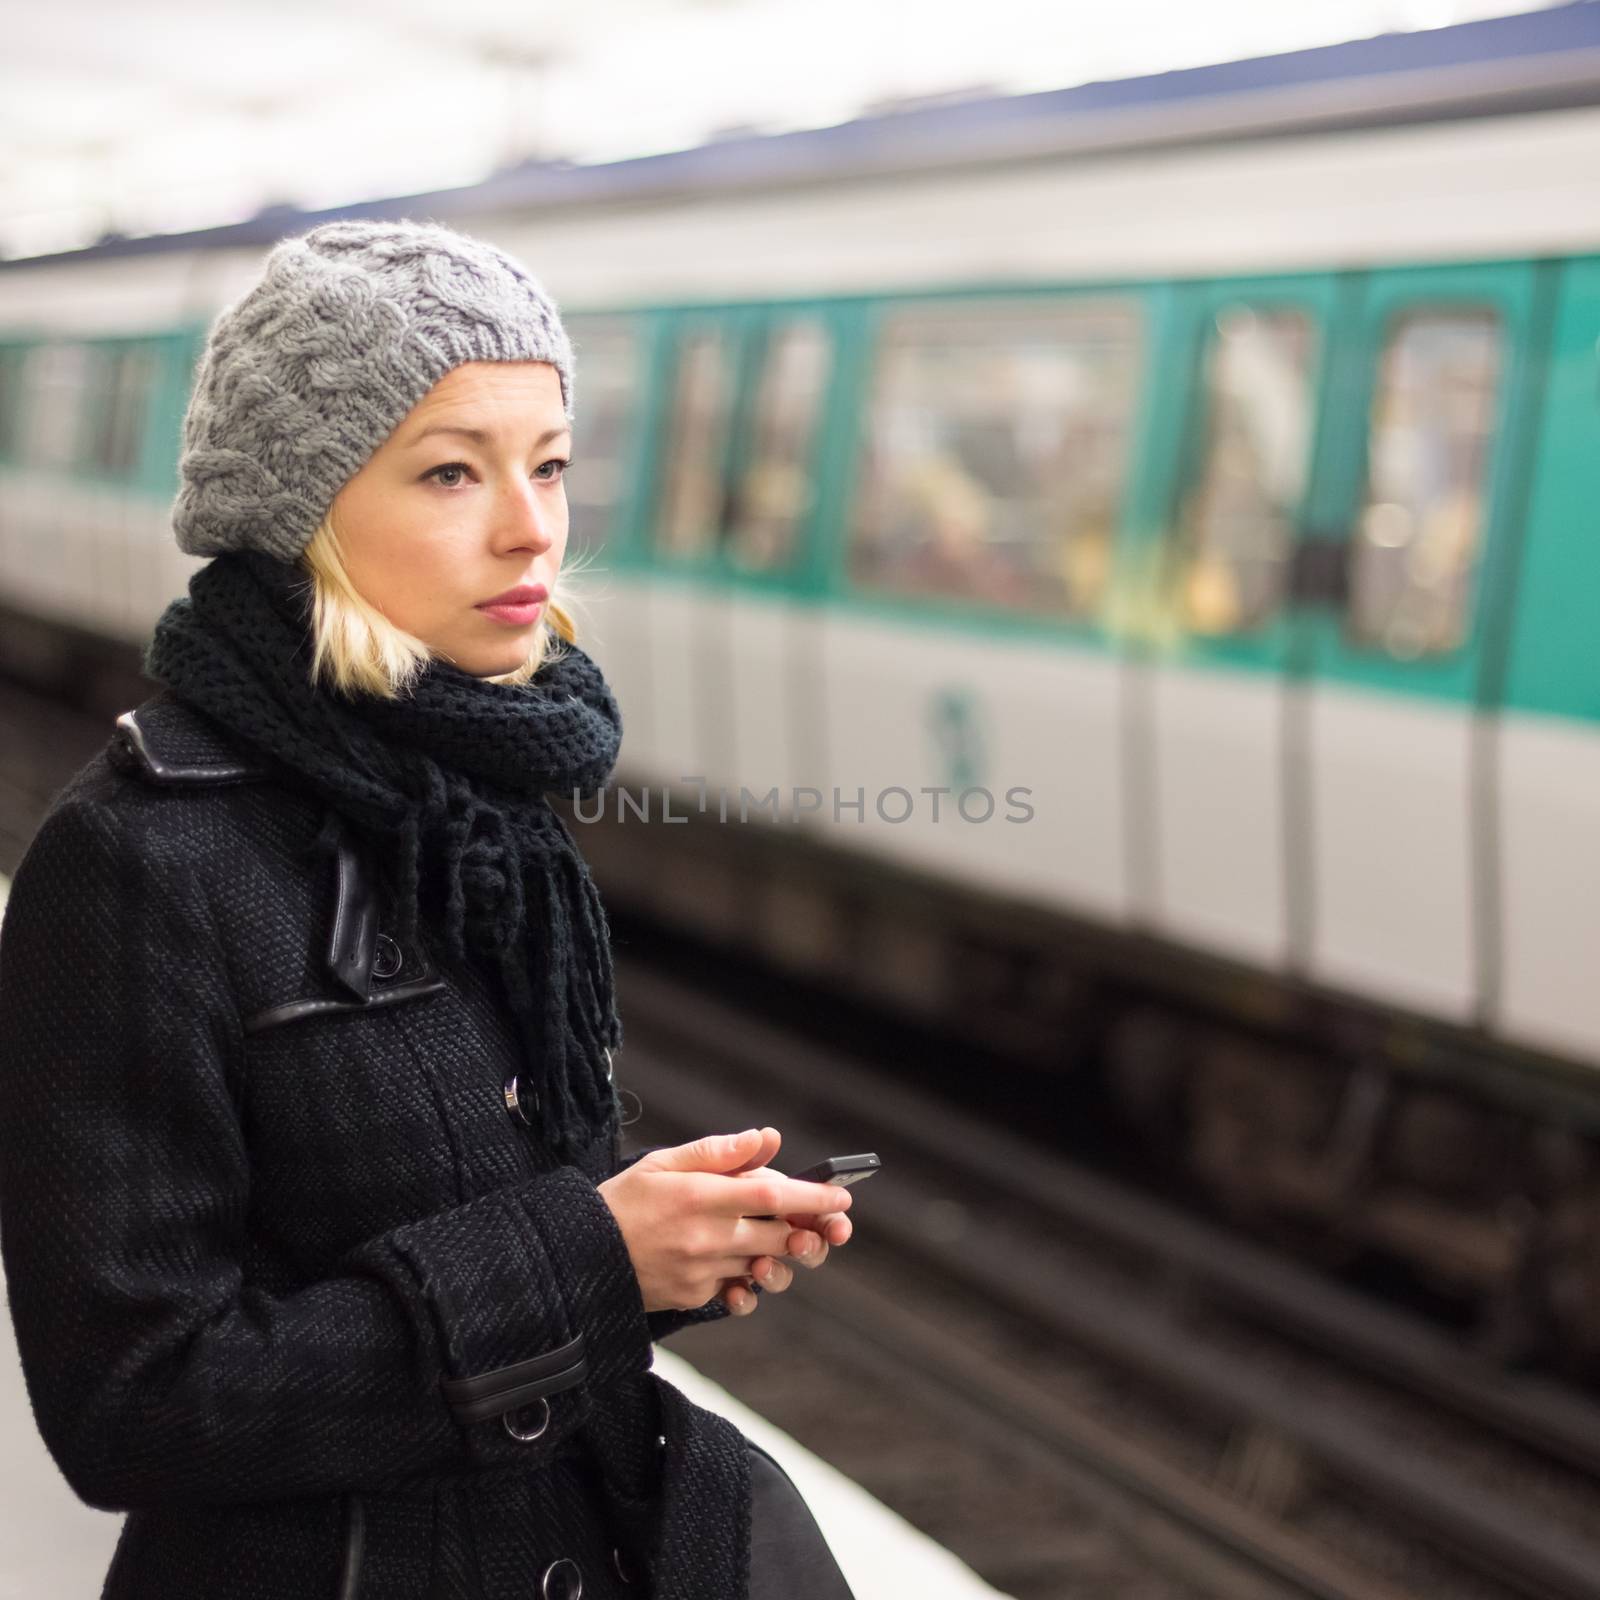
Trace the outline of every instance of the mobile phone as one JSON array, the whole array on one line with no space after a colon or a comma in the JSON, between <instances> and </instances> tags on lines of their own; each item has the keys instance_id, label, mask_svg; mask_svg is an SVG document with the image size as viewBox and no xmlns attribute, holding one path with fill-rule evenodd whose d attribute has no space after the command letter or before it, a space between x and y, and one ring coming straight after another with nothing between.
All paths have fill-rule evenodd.
<instances>
[{"instance_id":1,"label":"mobile phone","mask_svg":"<svg viewBox=\"0 0 1600 1600\"><path fill-rule=\"evenodd\" d=\"M787 1175L800 1181L827 1183L842 1186L853 1184L881 1169L881 1162L876 1153L862 1153L828 1158L800 1171ZM757 1216L752 1220L779 1220L773 1215Z\"/></svg>"},{"instance_id":2,"label":"mobile phone","mask_svg":"<svg viewBox=\"0 0 1600 1600\"><path fill-rule=\"evenodd\" d=\"M830 1157L801 1171L789 1174L791 1178L806 1181L850 1185L881 1169L881 1160L874 1152L852 1155Z\"/></svg>"}]
</instances>

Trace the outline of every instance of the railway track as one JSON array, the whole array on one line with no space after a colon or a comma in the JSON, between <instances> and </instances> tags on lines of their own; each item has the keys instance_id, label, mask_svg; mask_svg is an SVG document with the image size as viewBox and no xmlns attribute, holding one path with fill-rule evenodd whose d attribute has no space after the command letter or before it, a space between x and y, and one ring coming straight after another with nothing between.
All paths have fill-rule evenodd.
<instances>
[{"instance_id":1,"label":"railway track","mask_svg":"<svg viewBox=\"0 0 1600 1600\"><path fill-rule=\"evenodd\" d=\"M1021 1439L1076 1484L1093 1479L1103 1517L1194 1593L1348 1597L1444 1596L1600 1600L1600 1548L1590 1531L1600 1499L1600 1413L1587 1397L1484 1367L1438 1332L1004 1132L982 1127L873 1062L847 1059L630 963L620 967L628 1040L617 1060L618 1080L642 1102L634 1134L655 1143L764 1120L785 1131L785 1159L795 1165L847 1149L877 1149L886 1169L857 1200L858 1236L841 1256L842 1270L810 1274L747 1325L817 1316L835 1332L826 1348L913 1409L927 1401L966 1416L961 1441ZM738 1334L697 1329L691 1359L717 1361L730 1388L739 1382ZM1106 1593L1059 1574L1031 1592L991 1549L984 1576L1013 1593ZM932 1525L928 1531L962 1553L962 1528ZM950 1467L949 1451L927 1457L934 1472Z\"/></svg>"}]
</instances>

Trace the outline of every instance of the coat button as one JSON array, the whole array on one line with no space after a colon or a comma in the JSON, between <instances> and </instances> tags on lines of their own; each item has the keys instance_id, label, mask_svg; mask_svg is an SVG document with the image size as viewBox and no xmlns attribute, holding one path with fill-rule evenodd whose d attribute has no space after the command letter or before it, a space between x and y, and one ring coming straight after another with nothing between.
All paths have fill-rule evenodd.
<instances>
[{"instance_id":1,"label":"coat button","mask_svg":"<svg viewBox=\"0 0 1600 1600\"><path fill-rule=\"evenodd\" d=\"M542 1576L540 1594L541 1600L580 1600L583 1588L581 1571L576 1562L568 1558L559 1558L547 1567Z\"/></svg>"},{"instance_id":2,"label":"coat button","mask_svg":"<svg viewBox=\"0 0 1600 1600\"><path fill-rule=\"evenodd\" d=\"M627 1557L620 1546L614 1546L612 1552L613 1565L619 1578L623 1584L631 1586L636 1582L637 1573L633 1564Z\"/></svg>"},{"instance_id":3,"label":"coat button","mask_svg":"<svg viewBox=\"0 0 1600 1600\"><path fill-rule=\"evenodd\" d=\"M503 1091L507 1111L526 1125L533 1126L541 1104L538 1092L534 1091L530 1096L519 1091L519 1079L514 1075L505 1081Z\"/></svg>"},{"instance_id":4,"label":"coat button","mask_svg":"<svg viewBox=\"0 0 1600 1600\"><path fill-rule=\"evenodd\" d=\"M403 967L403 956L397 943L390 935L380 932L377 936L372 971L374 977L381 980L386 980L395 976Z\"/></svg>"},{"instance_id":5,"label":"coat button","mask_svg":"<svg viewBox=\"0 0 1600 1600\"><path fill-rule=\"evenodd\" d=\"M523 1413L532 1411L534 1407L524 1407L502 1414L502 1422L506 1430L515 1438L523 1442L530 1442L540 1437L546 1430L551 1419L551 1410L547 1399L541 1397L534 1403L539 1409L537 1423L522 1428L512 1419L522 1417Z\"/></svg>"}]
</instances>

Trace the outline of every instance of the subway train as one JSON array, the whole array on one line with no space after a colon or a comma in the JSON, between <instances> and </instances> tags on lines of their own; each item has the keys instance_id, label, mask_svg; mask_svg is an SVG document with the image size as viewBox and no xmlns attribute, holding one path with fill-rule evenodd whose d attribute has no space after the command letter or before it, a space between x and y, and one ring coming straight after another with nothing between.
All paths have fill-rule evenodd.
<instances>
[{"instance_id":1,"label":"subway train","mask_svg":"<svg viewBox=\"0 0 1600 1600\"><path fill-rule=\"evenodd\" d=\"M720 943L1000 1047L1042 1071L1102 1073L1114 1110L1230 1214L1329 1250L1393 1256L1471 1309L1490 1349L1586 1363L1600 1355L1600 753L1600 537L1600 5L1586 0L1520 16L1042 94L887 108L854 122L590 167L530 163L465 188L310 214L277 207L241 223L0 264L0 670L81 688L86 655L128 662L194 566L169 533L180 418L209 320L247 285L272 242L335 214L431 217L494 239L527 260L563 305L577 348L577 439L567 483L590 645L617 689L626 724L619 777L596 811L573 810L608 892Z\"/></svg>"}]
</instances>

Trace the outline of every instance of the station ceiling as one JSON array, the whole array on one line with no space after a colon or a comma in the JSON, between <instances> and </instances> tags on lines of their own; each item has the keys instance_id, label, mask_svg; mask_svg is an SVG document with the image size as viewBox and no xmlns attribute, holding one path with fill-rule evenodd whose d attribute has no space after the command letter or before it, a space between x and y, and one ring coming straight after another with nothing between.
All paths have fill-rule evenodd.
<instances>
[{"instance_id":1,"label":"station ceiling","mask_svg":"<svg viewBox=\"0 0 1600 1600\"><path fill-rule=\"evenodd\" d=\"M8 48L0 57L0 255L32 255L91 243L107 233L154 234L237 220L275 203L314 208L473 182L501 168L536 159L598 160L691 146L728 132L827 126L875 109L932 98L1051 88L1533 8L1548 0L1264 0L1123 0L1115 9L1082 0L820 0L202 0L0 0Z\"/></svg>"}]
</instances>

